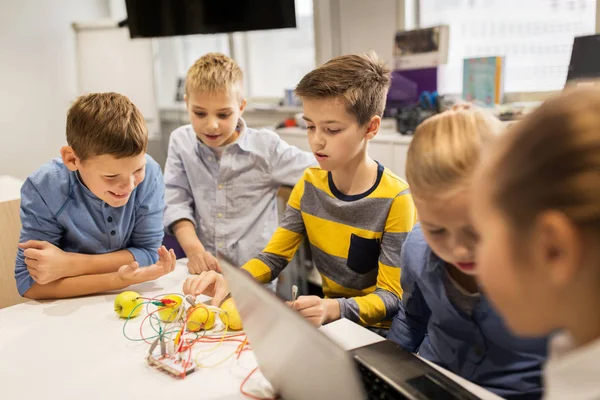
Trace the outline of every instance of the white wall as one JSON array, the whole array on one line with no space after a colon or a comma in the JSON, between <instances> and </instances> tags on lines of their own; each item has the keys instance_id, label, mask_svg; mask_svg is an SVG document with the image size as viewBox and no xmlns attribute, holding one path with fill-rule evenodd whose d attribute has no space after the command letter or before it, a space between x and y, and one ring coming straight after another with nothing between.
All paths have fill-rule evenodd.
<instances>
[{"instance_id":1,"label":"white wall","mask_svg":"<svg viewBox=\"0 0 600 400\"><path fill-rule=\"evenodd\" d=\"M340 24L341 54L360 53L375 50L380 57L387 61L389 65L393 65L392 58L393 58L394 38L397 28L398 0L383 0L367 1L357 0L345 1L341 0L340 5Z\"/></svg>"},{"instance_id":2,"label":"white wall","mask_svg":"<svg viewBox=\"0 0 600 400\"><path fill-rule=\"evenodd\" d=\"M405 0L319 0L314 2L315 10L315 40L317 64L319 65L338 55L354 53L360 53L375 50L382 59L388 61L388 65L393 66L393 54L394 38L396 31L403 29L406 25Z\"/></svg>"},{"instance_id":3,"label":"white wall","mask_svg":"<svg viewBox=\"0 0 600 400\"><path fill-rule=\"evenodd\" d=\"M127 14L126 9L125 0L108 0L108 5L111 19L119 21L123 20L127 18Z\"/></svg>"},{"instance_id":4,"label":"white wall","mask_svg":"<svg viewBox=\"0 0 600 400\"><path fill-rule=\"evenodd\" d=\"M75 21L83 21L109 17L108 0L0 0L0 175L6 174L24 178L46 161L59 155L59 149L65 142L65 127L66 113L71 102L77 95L76 61L74 32L70 24Z\"/></svg>"}]
</instances>

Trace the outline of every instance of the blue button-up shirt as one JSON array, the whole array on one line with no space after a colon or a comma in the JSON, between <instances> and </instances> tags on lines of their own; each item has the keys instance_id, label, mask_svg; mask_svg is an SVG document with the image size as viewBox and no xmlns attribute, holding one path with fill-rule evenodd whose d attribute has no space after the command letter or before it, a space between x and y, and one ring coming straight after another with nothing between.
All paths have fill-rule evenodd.
<instances>
[{"instance_id":1,"label":"blue button-up shirt","mask_svg":"<svg viewBox=\"0 0 600 400\"><path fill-rule=\"evenodd\" d=\"M240 266L258 254L267 244L278 225L277 190L282 185L294 186L306 168L316 164L314 156L286 143L275 133L265 129L257 130L246 127L244 121L240 119L238 126L240 132L237 141L224 147L219 161L213 151L198 139L191 125L182 126L171 134L165 171L166 207L164 218L165 229L169 231L173 223L184 218L194 223L199 238L206 250L215 255L218 250Z\"/></svg>"},{"instance_id":2,"label":"blue button-up shirt","mask_svg":"<svg viewBox=\"0 0 600 400\"><path fill-rule=\"evenodd\" d=\"M161 245L164 234L162 227L162 218L164 206L164 183L160 167L150 156L146 155L145 179L133 191L126 205L117 208L113 208L93 194L81 181L77 172L71 172L58 157L44 165L32 174L24 183L21 190L21 226L20 243L30 240L47 241L65 251L84 254L99 254L113 252L123 249L130 251L141 267L155 263L158 258L157 250ZM19 293L23 295L34 283L25 265L23 251L19 248L16 259L15 277Z\"/></svg>"},{"instance_id":3,"label":"blue button-up shirt","mask_svg":"<svg viewBox=\"0 0 600 400\"><path fill-rule=\"evenodd\" d=\"M547 348L547 339L521 339L510 333L483 293L470 316L454 305L448 298L446 291L447 278L446 263L433 253L425 240L419 223L408 236L402 250L402 261L401 283L403 294L400 310L393 322L388 338L411 352L419 351L419 355L503 397L511 399L537 399L542 395L541 368L546 358Z\"/></svg>"}]
</instances>

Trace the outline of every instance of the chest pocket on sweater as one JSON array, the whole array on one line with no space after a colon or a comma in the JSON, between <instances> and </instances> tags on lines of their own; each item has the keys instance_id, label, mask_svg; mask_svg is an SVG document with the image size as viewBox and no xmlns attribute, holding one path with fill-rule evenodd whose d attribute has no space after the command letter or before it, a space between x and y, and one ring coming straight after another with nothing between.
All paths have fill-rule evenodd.
<instances>
[{"instance_id":1,"label":"chest pocket on sweater","mask_svg":"<svg viewBox=\"0 0 600 400\"><path fill-rule=\"evenodd\" d=\"M378 268L378 261L380 253L381 241L380 239L375 239L365 238L352 233L351 237L349 251L347 259L347 266L356 273L365 274L377 268Z\"/></svg>"}]
</instances>

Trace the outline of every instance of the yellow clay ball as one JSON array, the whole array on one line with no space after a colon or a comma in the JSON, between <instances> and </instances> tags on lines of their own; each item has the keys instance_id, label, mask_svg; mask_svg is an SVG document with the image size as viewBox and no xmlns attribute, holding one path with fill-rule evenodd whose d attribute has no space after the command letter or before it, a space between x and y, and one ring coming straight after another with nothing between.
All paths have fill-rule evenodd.
<instances>
[{"instance_id":1,"label":"yellow clay ball","mask_svg":"<svg viewBox=\"0 0 600 400\"><path fill-rule=\"evenodd\" d=\"M239 330L243 329L241 318L234 302L233 298L226 299L226 301L222 303L220 307L222 310L219 315L222 322L227 325L229 330Z\"/></svg>"},{"instance_id":2,"label":"yellow clay ball","mask_svg":"<svg viewBox=\"0 0 600 400\"><path fill-rule=\"evenodd\" d=\"M207 330L211 329L215 323L215 313L208 309L202 305L197 305L188 309L187 314L187 323L186 327L188 331L196 332L202 329Z\"/></svg>"}]
</instances>

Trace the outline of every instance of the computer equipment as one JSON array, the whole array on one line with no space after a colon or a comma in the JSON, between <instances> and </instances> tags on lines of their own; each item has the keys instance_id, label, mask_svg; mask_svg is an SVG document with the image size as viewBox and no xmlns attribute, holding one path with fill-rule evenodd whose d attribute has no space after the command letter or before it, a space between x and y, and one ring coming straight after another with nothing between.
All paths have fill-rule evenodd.
<instances>
[{"instance_id":1,"label":"computer equipment","mask_svg":"<svg viewBox=\"0 0 600 400\"><path fill-rule=\"evenodd\" d=\"M600 35L589 35L574 38L573 47L567 77L567 83L586 81L593 81L600 78Z\"/></svg>"},{"instance_id":2,"label":"computer equipment","mask_svg":"<svg viewBox=\"0 0 600 400\"><path fill-rule=\"evenodd\" d=\"M346 352L269 291L265 289L246 272L235 267L220 253L218 259L241 317L245 331L262 372L284 400L307 399L342 399L347 400L382 399L400 399L473 400L477 397L414 355L390 341L383 341Z\"/></svg>"}]
</instances>

